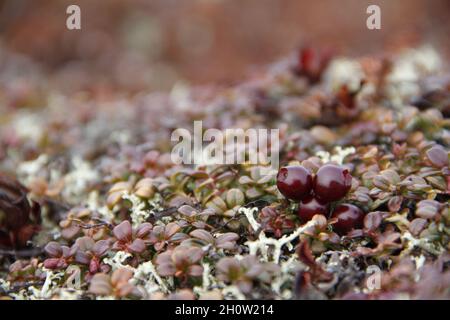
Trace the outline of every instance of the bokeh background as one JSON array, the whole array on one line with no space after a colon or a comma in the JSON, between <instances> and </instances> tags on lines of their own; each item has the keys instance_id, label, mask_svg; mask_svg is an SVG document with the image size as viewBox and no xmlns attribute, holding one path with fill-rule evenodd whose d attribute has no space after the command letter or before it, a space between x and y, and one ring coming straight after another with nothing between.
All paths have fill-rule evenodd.
<instances>
[{"instance_id":1,"label":"bokeh background","mask_svg":"<svg viewBox=\"0 0 450 320\"><path fill-rule=\"evenodd\" d=\"M105 90L128 90L132 92L142 91L169 90L178 82L196 85L216 83L227 85L241 81L253 70L288 54L305 44L332 46L343 54L354 56L375 53L428 43L448 54L450 27L450 1L446 0L322 0L318 1L300 0L120 0L0 0L0 62L4 65L10 63L5 54L13 52L25 60L33 61L33 67L23 73L44 72L61 90L76 91L94 87ZM82 20L82 30L70 31L65 28L66 9L71 3L81 6ZM382 11L382 30L371 31L366 28L366 9L369 4L378 4Z\"/></svg>"}]
</instances>

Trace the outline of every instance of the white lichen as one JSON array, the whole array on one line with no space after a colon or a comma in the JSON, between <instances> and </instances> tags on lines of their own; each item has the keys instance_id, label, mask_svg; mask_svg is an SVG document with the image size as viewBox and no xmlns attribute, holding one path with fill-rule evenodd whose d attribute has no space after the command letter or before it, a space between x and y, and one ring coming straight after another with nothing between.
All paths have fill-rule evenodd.
<instances>
[{"instance_id":1,"label":"white lichen","mask_svg":"<svg viewBox=\"0 0 450 320\"><path fill-rule=\"evenodd\" d=\"M131 254L123 251L119 251L115 253L115 255L111 258L105 258L104 257L103 262L111 266L113 270L113 271L120 268L127 268L131 270L135 269L128 265L123 264L128 258L132 256Z\"/></svg>"},{"instance_id":2,"label":"white lichen","mask_svg":"<svg viewBox=\"0 0 450 320\"><path fill-rule=\"evenodd\" d=\"M49 160L48 156L45 154L40 154L36 159L20 163L17 168L17 175L19 180L26 185L30 183L32 179L39 175L48 164Z\"/></svg>"},{"instance_id":3,"label":"white lichen","mask_svg":"<svg viewBox=\"0 0 450 320\"><path fill-rule=\"evenodd\" d=\"M140 198L133 194L127 193L129 192L124 192L122 196L123 199L130 201L132 205L131 207L131 211L130 215L132 222L132 226L135 228L146 221L150 215L150 212L147 210L145 210L146 204Z\"/></svg>"},{"instance_id":4,"label":"white lichen","mask_svg":"<svg viewBox=\"0 0 450 320\"><path fill-rule=\"evenodd\" d=\"M97 181L100 177L98 172L92 168L91 164L83 160L79 156L72 159L73 170L71 171L63 177L64 183L64 188L62 194L65 199L70 199L71 201L78 202L82 200L81 197L86 194L87 188L93 183Z\"/></svg>"},{"instance_id":5,"label":"white lichen","mask_svg":"<svg viewBox=\"0 0 450 320\"><path fill-rule=\"evenodd\" d=\"M161 205L162 198L159 194L155 194L153 198L146 201L135 195L126 191L122 192L122 199L127 200L131 203L131 211L130 215L132 222L132 227L137 227L141 224L147 221L150 216L155 215L159 211L163 209Z\"/></svg>"},{"instance_id":6,"label":"white lichen","mask_svg":"<svg viewBox=\"0 0 450 320\"><path fill-rule=\"evenodd\" d=\"M257 240L253 241L248 241L245 243L249 249L249 254L257 256L258 252L259 252L263 261L272 261L278 265L281 254L282 248L285 245L289 251L293 249L291 242L298 238L304 231L313 227L318 223L314 220L312 220L300 227L289 235L285 235L279 239L269 238L265 236L264 230L260 232ZM259 210L256 208L242 208L238 211L243 213L247 218L254 231L259 230L260 225L256 221L252 213ZM270 247L273 250L269 250Z\"/></svg>"},{"instance_id":7,"label":"white lichen","mask_svg":"<svg viewBox=\"0 0 450 320\"><path fill-rule=\"evenodd\" d=\"M135 285L142 284L146 296L148 296L155 292L162 291L160 292L169 293L172 286L169 280L165 280L160 277L152 261L148 261L140 264L136 269L129 265L125 265L124 262L132 255L128 253L123 251L119 251L111 258L105 258L103 262L111 266L113 271L120 268L126 268L133 271L133 278L129 281Z\"/></svg>"},{"instance_id":8,"label":"white lichen","mask_svg":"<svg viewBox=\"0 0 450 320\"><path fill-rule=\"evenodd\" d=\"M276 274L274 278L271 283L271 288L278 297L282 299L292 299L292 290L289 288L284 289L286 290L281 291L282 286L286 283L290 283L294 281L295 275L299 269L300 264L299 263L297 255L293 254L289 259L280 263L280 272Z\"/></svg>"},{"instance_id":9,"label":"white lichen","mask_svg":"<svg viewBox=\"0 0 450 320\"><path fill-rule=\"evenodd\" d=\"M387 77L387 81L386 92L394 107L402 107L404 100L418 93L420 89L419 79L425 76L438 72L442 65L442 60L438 53L430 46L425 46L418 49L411 49L406 51L395 59L393 65L392 70Z\"/></svg>"},{"instance_id":10,"label":"white lichen","mask_svg":"<svg viewBox=\"0 0 450 320\"><path fill-rule=\"evenodd\" d=\"M231 285L223 288L222 291L223 296L225 299L244 300L246 299L244 294L240 291L238 287L233 285Z\"/></svg>"},{"instance_id":11,"label":"white lichen","mask_svg":"<svg viewBox=\"0 0 450 320\"><path fill-rule=\"evenodd\" d=\"M43 118L37 113L32 113L23 111L21 112L17 112L14 118L11 123L16 135L21 139L26 140L32 141L35 143L39 142L45 130L44 131L45 124Z\"/></svg>"},{"instance_id":12,"label":"white lichen","mask_svg":"<svg viewBox=\"0 0 450 320\"><path fill-rule=\"evenodd\" d=\"M10 282L1 278L0 279L0 289L1 289L6 292L8 292L10 289Z\"/></svg>"},{"instance_id":13,"label":"white lichen","mask_svg":"<svg viewBox=\"0 0 450 320\"><path fill-rule=\"evenodd\" d=\"M412 257L412 258L414 261L416 266L416 270L418 270L423 267L426 261L426 257L423 255L421 255L417 257Z\"/></svg>"},{"instance_id":14,"label":"white lichen","mask_svg":"<svg viewBox=\"0 0 450 320\"><path fill-rule=\"evenodd\" d=\"M112 300L116 300L116 298L115 297L111 295L107 296L99 296L101 295L97 296L96 295L95 300L100 300L100 301L104 300L107 301Z\"/></svg>"},{"instance_id":15,"label":"white lichen","mask_svg":"<svg viewBox=\"0 0 450 320\"><path fill-rule=\"evenodd\" d=\"M182 82L176 82L174 86L173 86L169 96L170 100L173 105L175 110L182 112L184 112L189 109L192 108L192 105L195 105L192 100L189 87L186 83Z\"/></svg>"},{"instance_id":16,"label":"white lichen","mask_svg":"<svg viewBox=\"0 0 450 320\"><path fill-rule=\"evenodd\" d=\"M444 248L440 247L438 247L425 238L416 239L410 232L406 231L401 236L401 238L402 242L406 242L407 243L405 248L402 252L401 255L409 254L413 249L417 247L422 249L434 255L438 256L442 254L445 250Z\"/></svg>"},{"instance_id":17,"label":"white lichen","mask_svg":"<svg viewBox=\"0 0 450 320\"><path fill-rule=\"evenodd\" d=\"M92 211L93 212L97 212L102 220L110 222L113 221L113 220L115 216L113 211L109 209L109 207L105 205L101 206L100 204L100 200L99 193L97 190L92 190L88 195L87 203L86 204L88 209Z\"/></svg>"},{"instance_id":18,"label":"white lichen","mask_svg":"<svg viewBox=\"0 0 450 320\"><path fill-rule=\"evenodd\" d=\"M332 156L329 152L325 151L317 151L316 156L320 158L324 163L333 162L338 163L336 164L342 165L344 160L346 156L353 154L357 150L353 147L349 147L343 148L340 146L338 146L334 148Z\"/></svg>"},{"instance_id":19,"label":"white lichen","mask_svg":"<svg viewBox=\"0 0 450 320\"><path fill-rule=\"evenodd\" d=\"M103 206L101 207L100 207L96 210L99 214L100 218L107 221L111 221L113 220L115 216L113 212L107 206Z\"/></svg>"},{"instance_id":20,"label":"white lichen","mask_svg":"<svg viewBox=\"0 0 450 320\"><path fill-rule=\"evenodd\" d=\"M141 282L144 283L144 289L148 295L155 292L161 291L165 293L169 293L169 286L158 274L155 267L151 261L146 262L141 264L135 269L134 275L132 281L135 285L136 284Z\"/></svg>"},{"instance_id":21,"label":"white lichen","mask_svg":"<svg viewBox=\"0 0 450 320\"><path fill-rule=\"evenodd\" d=\"M14 299L17 300L35 300L37 299L33 297L35 296L30 295L26 289L22 289L15 293L10 293L9 296Z\"/></svg>"},{"instance_id":22,"label":"white lichen","mask_svg":"<svg viewBox=\"0 0 450 320\"><path fill-rule=\"evenodd\" d=\"M253 230L255 232L259 230L260 226L254 217L254 213L256 213L258 212L258 208L249 208L241 207L238 211L239 213L243 213L245 215Z\"/></svg>"},{"instance_id":23,"label":"white lichen","mask_svg":"<svg viewBox=\"0 0 450 320\"><path fill-rule=\"evenodd\" d=\"M81 297L83 293L83 291L82 290L78 290L71 288L59 288L55 293L54 299L63 300L79 300Z\"/></svg>"},{"instance_id":24,"label":"white lichen","mask_svg":"<svg viewBox=\"0 0 450 320\"><path fill-rule=\"evenodd\" d=\"M359 62L353 60L342 58L337 58L339 59L334 59L324 73L324 81L327 87L332 90L337 90L343 85L347 85L350 90L355 90L359 89L361 81L365 77L361 66Z\"/></svg>"},{"instance_id":25,"label":"white lichen","mask_svg":"<svg viewBox=\"0 0 450 320\"><path fill-rule=\"evenodd\" d=\"M19 290L17 293L12 293L8 294L14 299L19 300L37 300L50 299L58 296L57 292L62 295L61 299L67 298L63 292L64 290L59 287L60 282L64 277L64 272L60 271L54 271L44 268L43 267L43 271L46 272L46 278L43 285L40 289L33 286ZM0 278L0 284L2 283Z\"/></svg>"},{"instance_id":26,"label":"white lichen","mask_svg":"<svg viewBox=\"0 0 450 320\"><path fill-rule=\"evenodd\" d=\"M65 273L63 272L59 272L53 271L49 269L44 268L43 270L46 272L46 278L44 283L40 291L40 297L44 299L47 299L51 297L57 288L60 280L64 278Z\"/></svg>"},{"instance_id":27,"label":"white lichen","mask_svg":"<svg viewBox=\"0 0 450 320\"><path fill-rule=\"evenodd\" d=\"M210 264L206 263L202 263L203 270L202 277L202 286L197 286L193 288L193 292L199 296L206 294L215 288L221 287L225 287L225 285L223 284L219 284L213 276L211 272L211 268Z\"/></svg>"}]
</instances>

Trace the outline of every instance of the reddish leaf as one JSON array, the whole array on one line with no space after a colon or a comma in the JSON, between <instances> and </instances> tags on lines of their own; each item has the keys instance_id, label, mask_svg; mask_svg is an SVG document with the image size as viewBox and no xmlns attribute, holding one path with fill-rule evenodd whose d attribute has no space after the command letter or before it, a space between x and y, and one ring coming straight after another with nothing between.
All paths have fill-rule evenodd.
<instances>
[{"instance_id":1,"label":"reddish leaf","mask_svg":"<svg viewBox=\"0 0 450 320\"><path fill-rule=\"evenodd\" d=\"M114 236L118 239L122 241L124 241L131 240L132 232L132 228L130 222L127 220L125 220L114 228L113 231Z\"/></svg>"}]
</instances>

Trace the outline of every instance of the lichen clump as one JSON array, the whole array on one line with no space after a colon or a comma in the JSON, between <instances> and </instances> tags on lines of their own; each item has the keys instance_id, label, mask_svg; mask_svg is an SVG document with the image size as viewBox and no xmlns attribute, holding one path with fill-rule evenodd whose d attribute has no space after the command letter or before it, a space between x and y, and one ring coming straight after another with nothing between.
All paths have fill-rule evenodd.
<instances>
[{"instance_id":1,"label":"lichen clump","mask_svg":"<svg viewBox=\"0 0 450 320\"><path fill-rule=\"evenodd\" d=\"M157 94L101 99L88 95L43 94L41 89L46 77L31 83L21 100L33 99L39 91L41 107L17 108L6 88L0 107L0 245L0 299L383 299L387 298L428 299L450 299L450 213L449 209L450 187L449 149L450 139L450 72L432 48L420 48L396 56L349 58L333 57L318 50L303 49L297 59L288 58L268 68L264 73L231 88L184 88L183 94ZM306 219L299 217L299 202L286 199L277 188L275 175L260 175L263 164L185 165L172 163L170 133L175 128L191 128L195 120L203 120L203 128L280 128L280 165L301 166L313 176L325 165L337 166L348 174L345 191ZM358 224L343 227L338 214L350 209L358 213Z\"/></svg>"}]
</instances>

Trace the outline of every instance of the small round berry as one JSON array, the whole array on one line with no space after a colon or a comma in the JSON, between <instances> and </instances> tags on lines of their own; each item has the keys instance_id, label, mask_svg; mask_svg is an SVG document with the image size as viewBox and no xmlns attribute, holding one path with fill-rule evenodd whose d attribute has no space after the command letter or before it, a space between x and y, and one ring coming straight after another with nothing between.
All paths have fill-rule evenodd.
<instances>
[{"instance_id":1,"label":"small round berry","mask_svg":"<svg viewBox=\"0 0 450 320\"><path fill-rule=\"evenodd\" d=\"M279 190L286 198L299 201L307 196L311 193L313 180L310 171L302 166L287 166L281 168L278 173L277 178L277 186Z\"/></svg>"},{"instance_id":2,"label":"small round berry","mask_svg":"<svg viewBox=\"0 0 450 320\"><path fill-rule=\"evenodd\" d=\"M351 187L352 177L347 169L337 165L329 164L323 166L318 170L316 175L314 179L314 192L317 198L324 202L329 202L336 201L341 199L347 194Z\"/></svg>"},{"instance_id":3,"label":"small round berry","mask_svg":"<svg viewBox=\"0 0 450 320\"><path fill-rule=\"evenodd\" d=\"M311 195L301 200L300 205L299 203L298 215L302 222L306 222L312 219L313 216L317 214L321 214L325 216L329 215L328 214L328 205L325 203L323 203L312 195Z\"/></svg>"},{"instance_id":4,"label":"small round berry","mask_svg":"<svg viewBox=\"0 0 450 320\"><path fill-rule=\"evenodd\" d=\"M356 206L349 204L341 204L335 208L331 217L337 219L337 222L333 226L333 230L337 232L338 234L343 235L354 229L359 229L363 227L364 219L364 214L362 210Z\"/></svg>"}]
</instances>

